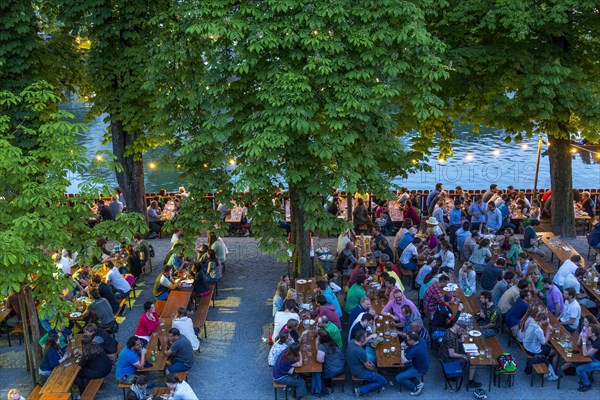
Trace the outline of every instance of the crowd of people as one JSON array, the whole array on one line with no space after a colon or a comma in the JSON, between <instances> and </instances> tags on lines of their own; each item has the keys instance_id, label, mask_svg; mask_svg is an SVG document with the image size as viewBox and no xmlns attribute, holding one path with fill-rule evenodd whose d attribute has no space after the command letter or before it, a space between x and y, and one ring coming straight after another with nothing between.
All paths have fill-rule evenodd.
<instances>
[{"instance_id":1,"label":"crowd of people","mask_svg":"<svg viewBox=\"0 0 600 400\"><path fill-rule=\"evenodd\" d=\"M379 224L373 224L370 254L376 261L367 267L367 258L358 253L359 243L354 230L345 231L338 237L336 274L331 273L317 279L312 313L302 310L288 276L281 277L273 301L274 331L268 362L273 368L273 379L294 388L297 397L302 398L308 393L304 379L293 372L305 363L299 346L305 339L295 331L305 318L314 318L319 329L316 337L317 361L323 364L323 372L312 376L312 391L319 395L327 394L329 379L347 370L365 383L355 390L358 397L384 386L387 380L378 368L375 352L369 344L376 340L375 323L380 316L391 317L396 324L402 348L399 358L404 366L397 372L396 381L409 389L411 395L419 395L426 385L418 379L429 372L431 344L439 345L438 356L442 362L457 360L464 371L469 370L468 385L471 389L481 387L475 376L475 368L467 368L470 361L463 345L470 325L461 316L465 306L443 289L449 284L456 284L465 297L477 299L479 312L475 316L484 338L499 336L502 326L523 346L528 355L543 359L550 371L544 378L553 381L566 374L577 374L580 380L579 391L591 390L590 372L600 370L600 326L594 315L598 313L598 305L582 286L585 280L600 273L600 255L593 265L587 265L577 254L564 262L552 277L544 274L539 266L530 258L530 253L547 257L537 234L543 206L550 198L529 200L522 193L509 189L502 191L493 184L487 192L470 198L467 193L457 188L458 197L451 201L439 183L425 201L430 216L421 220L410 216L418 202L408 190L399 191L397 200L404 209L404 219L391 245L385 235L386 230ZM576 333L581 350L591 361L578 364L564 363L559 367L558 352L549 344L549 335L557 329L550 322L549 314L568 331ZM353 212L355 229L370 223L364 202L360 197ZM595 218L589 239L591 247L597 246L600 218ZM377 312L371 302L380 295L386 305ZM406 296L405 283L415 292L414 302ZM340 287L334 278L347 277L347 285ZM386 212L384 202L376 205L380 217ZM330 202L336 207L339 201L334 198ZM589 312L582 316L582 306ZM325 383L315 385L315 378ZM403 284L400 277L409 277ZM587 211L585 200L581 207Z\"/></svg>"}]
</instances>

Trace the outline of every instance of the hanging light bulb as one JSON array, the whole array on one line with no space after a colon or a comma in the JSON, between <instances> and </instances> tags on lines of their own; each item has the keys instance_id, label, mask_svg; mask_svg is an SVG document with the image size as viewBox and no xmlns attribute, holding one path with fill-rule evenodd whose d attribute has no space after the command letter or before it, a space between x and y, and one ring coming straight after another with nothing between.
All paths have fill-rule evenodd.
<instances>
[{"instance_id":1,"label":"hanging light bulb","mask_svg":"<svg viewBox=\"0 0 600 400\"><path fill-rule=\"evenodd\" d=\"M149 166L150 169L155 169L156 167L156 163L152 162L150 162L148 166Z\"/></svg>"},{"instance_id":2,"label":"hanging light bulb","mask_svg":"<svg viewBox=\"0 0 600 400\"><path fill-rule=\"evenodd\" d=\"M468 152L465 156L466 161L472 161L474 157L473 156L473 155L469 153Z\"/></svg>"}]
</instances>

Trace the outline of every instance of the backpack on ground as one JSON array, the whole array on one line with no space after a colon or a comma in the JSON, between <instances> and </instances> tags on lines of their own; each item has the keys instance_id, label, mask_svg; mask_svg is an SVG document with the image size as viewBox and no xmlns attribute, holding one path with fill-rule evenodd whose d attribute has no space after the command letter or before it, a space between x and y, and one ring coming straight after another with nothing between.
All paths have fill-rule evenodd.
<instances>
[{"instance_id":1,"label":"backpack on ground","mask_svg":"<svg viewBox=\"0 0 600 400\"><path fill-rule=\"evenodd\" d=\"M154 258L155 256L155 251L152 245L150 244L148 244L148 254L150 258Z\"/></svg>"},{"instance_id":2,"label":"backpack on ground","mask_svg":"<svg viewBox=\"0 0 600 400\"><path fill-rule=\"evenodd\" d=\"M496 370L496 374L511 373L515 372L517 369L517 365L516 361L513 356L509 353L505 352L497 358L498 364Z\"/></svg>"}]
</instances>

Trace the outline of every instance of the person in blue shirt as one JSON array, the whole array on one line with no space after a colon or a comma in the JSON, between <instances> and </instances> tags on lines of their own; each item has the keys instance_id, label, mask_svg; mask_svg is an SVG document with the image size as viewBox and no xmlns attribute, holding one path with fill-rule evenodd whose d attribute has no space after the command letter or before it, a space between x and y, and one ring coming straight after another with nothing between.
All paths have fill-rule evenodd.
<instances>
[{"instance_id":1,"label":"person in blue shirt","mask_svg":"<svg viewBox=\"0 0 600 400\"><path fill-rule=\"evenodd\" d=\"M431 191L428 195L426 201L426 207L429 209L430 206L435 197L437 197L439 194L443 189L443 184L441 183L437 183L434 190Z\"/></svg>"},{"instance_id":2,"label":"person in blue shirt","mask_svg":"<svg viewBox=\"0 0 600 400\"><path fill-rule=\"evenodd\" d=\"M481 195L477 195L474 201L469 208L468 213L471 217L471 229L479 231L482 228L486 221L485 218L487 207L486 203L483 203Z\"/></svg>"},{"instance_id":3,"label":"person in blue shirt","mask_svg":"<svg viewBox=\"0 0 600 400\"><path fill-rule=\"evenodd\" d=\"M462 201L458 200L454 200L454 208L450 211L449 216L449 229L450 241L454 247L457 247L457 242L456 233L462 225L463 220L462 207Z\"/></svg>"},{"instance_id":4,"label":"person in blue shirt","mask_svg":"<svg viewBox=\"0 0 600 400\"><path fill-rule=\"evenodd\" d=\"M402 238L398 244L397 254L400 256L405 249L413 240L415 236L418 232L416 228L412 227L413 228L410 228L408 232L403 235Z\"/></svg>"},{"instance_id":5,"label":"person in blue shirt","mask_svg":"<svg viewBox=\"0 0 600 400\"><path fill-rule=\"evenodd\" d=\"M339 301L333 290L328 284L326 280L317 280L317 285L323 295L326 299L328 303L333 304L336 310L336 313L341 319L342 315L342 311L340 306Z\"/></svg>"},{"instance_id":6,"label":"person in blue shirt","mask_svg":"<svg viewBox=\"0 0 600 400\"><path fill-rule=\"evenodd\" d=\"M500 210L496 208L496 206L494 202L491 201L487 203L486 220L486 226L488 230L492 233L498 233L502 228L502 214Z\"/></svg>"},{"instance_id":7,"label":"person in blue shirt","mask_svg":"<svg viewBox=\"0 0 600 400\"><path fill-rule=\"evenodd\" d=\"M594 222L592 231L588 234L587 239L588 243L590 247L600 248L600 215L597 215Z\"/></svg>"},{"instance_id":8,"label":"person in blue shirt","mask_svg":"<svg viewBox=\"0 0 600 400\"><path fill-rule=\"evenodd\" d=\"M521 319L525 314L529 308L529 304L532 300L532 296L531 291L524 289L520 291L519 296L514 304L505 315L505 319L507 326L511 331L514 337L517 337L518 330L518 326Z\"/></svg>"},{"instance_id":9,"label":"person in blue shirt","mask_svg":"<svg viewBox=\"0 0 600 400\"><path fill-rule=\"evenodd\" d=\"M470 225L471 225L469 221L464 221L462 225L456 232L456 238L458 251L462 253L463 246L467 238L471 237Z\"/></svg>"},{"instance_id":10,"label":"person in blue shirt","mask_svg":"<svg viewBox=\"0 0 600 400\"><path fill-rule=\"evenodd\" d=\"M425 384L420 382L417 378L426 374L429 368L429 352L426 343L420 340L419 333L412 331L408 334L406 341L401 344L401 360L404 365L411 365L396 376L396 381L411 390L411 395L414 396L420 394Z\"/></svg>"},{"instance_id":11,"label":"person in blue shirt","mask_svg":"<svg viewBox=\"0 0 600 400\"><path fill-rule=\"evenodd\" d=\"M137 336L131 336L127 342L126 348L121 351L118 356L115 370L117 381L120 383L131 384L134 377L137 373L137 370L145 367L145 361L146 349L142 347L142 342Z\"/></svg>"},{"instance_id":12,"label":"person in blue shirt","mask_svg":"<svg viewBox=\"0 0 600 400\"><path fill-rule=\"evenodd\" d=\"M72 355L69 351L64 351L60 348L59 341L59 337L57 331L51 331L45 343L45 348L42 360L39 367L39 371L40 375L47 377L52 373L52 370L61 364Z\"/></svg>"},{"instance_id":13,"label":"person in blue shirt","mask_svg":"<svg viewBox=\"0 0 600 400\"><path fill-rule=\"evenodd\" d=\"M516 229L516 225L512 223L510 217L511 213L506 203L507 198L507 194L503 194L501 198L496 201L496 205L502 214L502 228L505 229L509 228L514 230Z\"/></svg>"}]
</instances>

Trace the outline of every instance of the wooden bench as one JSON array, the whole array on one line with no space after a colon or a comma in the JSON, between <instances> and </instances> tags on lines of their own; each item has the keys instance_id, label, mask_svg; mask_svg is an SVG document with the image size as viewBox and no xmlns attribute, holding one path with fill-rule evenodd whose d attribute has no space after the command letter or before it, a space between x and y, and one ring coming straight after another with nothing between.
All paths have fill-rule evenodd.
<instances>
[{"instance_id":1,"label":"wooden bench","mask_svg":"<svg viewBox=\"0 0 600 400\"><path fill-rule=\"evenodd\" d=\"M288 397L287 392L287 385L285 384L279 383L275 381L273 381L273 385L274 391L275 400L277 400L278 396L277 395L278 389L282 389L284 391L285 395L285 399L287 400Z\"/></svg>"},{"instance_id":2,"label":"wooden bench","mask_svg":"<svg viewBox=\"0 0 600 400\"><path fill-rule=\"evenodd\" d=\"M532 364L533 370L531 375L530 386L533 387L535 374L541 375L541 386L544 387L544 375L549 374L550 372L547 365L543 363L537 364ZM517 339L516 342L521 349L525 354L528 360L529 359L535 358L528 354L521 342L520 343Z\"/></svg>"},{"instance_id":3,"label":"wooden bench","mask_svg":"<svg viewBox=\"0 0 600 400\"><path fill-rule=\"evenodd\" d=\"M332 382L331 389L331 391L333 394L336 384L339 384L341 388L341 392L344 392L345 381L346 379L345 373L343 373L335 377L331 378Z\"/></svg>"},{"instance_id":4,"label":"wooden bench","mask_svg":"<svg viewBox=\"0 0 600 400\"><path fill-rule=\"evenodd\" d=\"M96 394L101 386L104 380L104 378L97 378L99 379L94 379L90 380L86 387L84 391L81 395L80 400L94 400L96 396Z\"/></svg>"},{"instance_id":5,"label":"wooden bench","mask_svg":"<svg viewBox=\"0 0 600 400\"><path fill-rule=\"evenodd\" d=\"M187 381L187 371L181 371L183 372L178 372L174 374L174 375L178 377L180 381Z\"/></svg>"},{"instance_id":6,"label":"wooden bench","mask_svg":"<svg viewBox=\"0 0 600 400\"><path fill-rule=\"evenodd\" d=\"M117 387L120 389L122 389L123 399L126 400L127 396L127 389L129 389L131 385L131 384L120 383L119 382Z\"/></svg>"},{"instance_id":7,"label":"wooden bench","mask_svg":"<svg viewBox=\"0 0 600 400\"><path fill-rule=\"evenodd\" d=\"M41 399L41 393L42 386L36 385L34 389L28 397L27 395L27 399L33 400L37 400Z\"/></svg>"},{"instance_id":8,"label":"wooden bench","mask_svg":"<svg viewBox=\"0 0 600 400\"><path fill-rule=\"evenodd\" d=\"M556 271L555 270L543 257L536 253L530 252L527 253L530 259L537 264L544 274L548 275L549 276L554 275Z\"/></svg>"},{"instance_id":9,"label":"wooden bench","mask_svg":"<svg viewBox=\"0 0 600 400\"><path fill-rule=\"evenodd\" d=\"M127 301L127 298L123 298L119 300L119 307L118 311L114 313L114 318L116 319L121 313Z\"/></svg>"},{"instance_id":10,"label":"wooden bench","mask_svg":"<svg viewBox=\"0 0 600 400\"><path fill-rule=\"evenodd\" d=\"M193 324L195 328L203 328L204 332L204 337L207 338L206 320L213 292L211 288L210 294L206 296L200 297L200 299L197 303L197 308L194 315Z\"/></svg>"},{"instance_id":11,"label":"wooden bench","mask_svg":"<svg viewBox=\"0 0 600 400\"><path fill-rule=\"evenodd\" d=\"M214 299L215 295L217 297L219 296L218 289L218 282L214 282L209 284L209 288L211 289L211 296L213 304L213 308L215 306L214 303Z\"/></svg>"}]
</instances>

